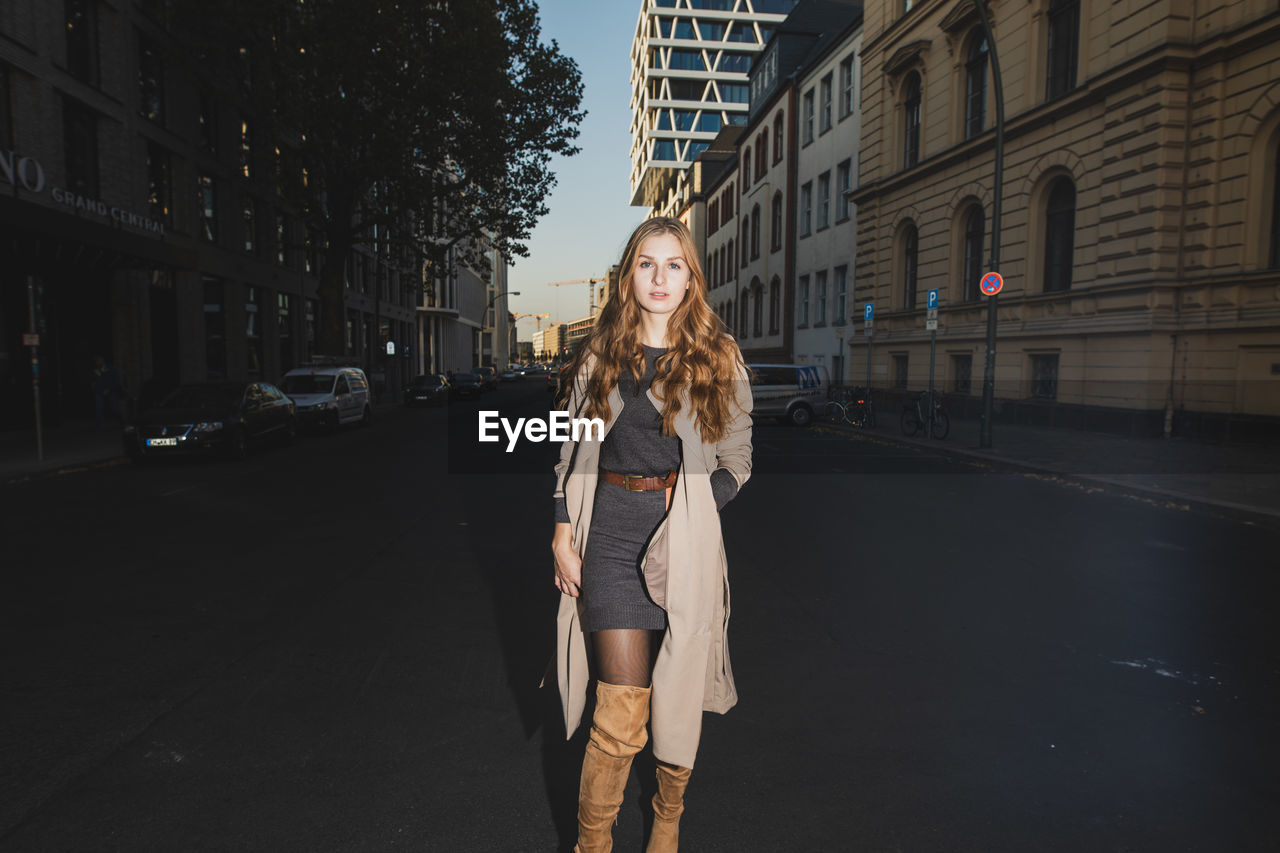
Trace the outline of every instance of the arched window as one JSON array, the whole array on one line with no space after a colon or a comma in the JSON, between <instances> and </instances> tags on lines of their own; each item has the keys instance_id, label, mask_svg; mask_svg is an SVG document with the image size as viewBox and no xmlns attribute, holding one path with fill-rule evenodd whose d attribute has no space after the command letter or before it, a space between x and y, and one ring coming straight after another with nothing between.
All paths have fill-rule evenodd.
<instances>
[{"instance_id":1,"label":"arched window","mask_svg":"<svg viewBox=\"0 0 1280 853\"><path fill-rule=\"evenodd\" d=\"M749 145L744 151L743 157L742 176L742 185L744 194L746 189L751 183L751 175L752 151Z\"/></svg>"},{"instance_id":2,"label":"arched window","mask_svg":"<svg viewBox=\"0 0 1280 853\"><path fill-rule=\"evenodd\" d=\"M971 138L981 133L985 125L985 103L988 50L986 39L983 34L977 33L971 41L966 66L965 119L965 139Z\"/></svg>"},{"instance_id":3,"label":"arched window","mask_svg":"<svg viewBox=\"0 0 1280 853\"><path fill-rule=\"evenodd\" d=\"M902 267L904 294L904 308L913 310L916 306L916 295L918 272L918 232L915 224L909 224L904 230L902 236Z\"/></svg>"},{"instance_id":4,"label":"arched window","mask_svg":"<svg viewBox=\"0 0 1280 853\"><path fill-rule=\"evenodd\" d=\"M780 162L783 155L783 115L780 110L775 116L773 130L774 135L773 150L773 157L774 163Z\"/></svg>"},{"instance_id":5,"label":"arched window","mask_svg":"<svg viewBox=\"0 0 1280 853\"><path fill-rule=\"evenodd\" d=\"M758 204L753 207L751 218L751 258L754 260L759 258L760 250L760 222L761 214L759 205Z\"/></svg>"},{"instance_id":6,"label":"arched window","mask_svg":"<svg viewBox=\"0 0 1280 853\"><path fill-rule=\"evenodd\" d=\"M739 336L744 338L747 336L748 322L748 316L749 300L745 292L740 299L740 311Z\"/></svg>"},{"instance_id":7,"label":"arched window","mask_svg":"<svg viewBox=\"0 0 1280 853\"><path fill-rule=\"evenodd\" d=\"M769 149L768 145L769 135L769 130L765 127L759 136L756 150L760 153L757 160L757 170L758 176L763 177L767 169L768 162L767 157Z\"/></svg>"},{"instance_id":8,"label":"arched window","mask_svg":"<svg viewBox=\"0 0 1280 853\"><path fill-rule=\"evenodd\" d=\"M1051 186L1047 198L1045 224L1044 290L1048 292L1068 290L1071 286L1073 269L1074 223L1076 192L1072 181L1066 177L1058 177Z\"/></svg>"},{"instance_id":9,"label":"arched window","mask_svg":"<svg viewBox=\"0 0 1280 853\"><path fill-rule=\"evenodd\" d=\"M741 244L741 263L744 267L749 263L750 259L749 251L750 247L751 226L749 217L744 217L742 225Z\"/></svg>"},{"instance_id":10,"label":"arched window","mask_svg":"<svg viewBox=\"0 0 1280 853\"><path fill-rule=\"evenodd\" d=\"M736 278L737 270L737 256L735 250L734 239L728 240L726 256L728 264L726 281L730 281Z\"/></svg>"},{"instance_id":11,"label":"arched window","mask_svg":"<svg viewBox=\"0 0 1280 853\"><path fill-rule=\"evenodd\" d=\"M903 107L904 121L903 162L904 168L910 168L918 164L920 149L921 104L922 100L921 81L918 73L912 71L904 82L904 94Z\"/></svg>"},{"instance_id":12,"label":"arched window","mask_svg":"<svg viewBox=\"0 0 1280 853\"><path fill-rule=\"evenodd\" d=\"M758 337L763 335L762 320L763 285L757 283L752 289L753 315L753 336Z\"/></svg>"},{"instance_id":13,"label":"arched window","mask_svg":"<svg viewBox=\"0 0 1280 853\"><path fill-rule=\"evenodd\" d=\"M705 276L707 280L708 288L716 287L716 271L715 267L716 261L716 254L713 252L709 257L707 261Z\"/></svg>"},{"instance_id":14,"label":"arched window","mask_svg":"<svg viewBox=\"0 0 1280 853\"><path fill-rule=\"evenodd\" d=\"M984 238L985 220L983 209L975 204L966 215L964 222L962 285L962 300L971 301L979 298L978 284L983 273L983 262L982 258Z\"/></svg>"},{"instance_id":15,"label":"arched window","mask_svg":"<svg viewBox=\"0 0 1280 853\"><path fill-rule=\"evenodd\" d=\"M1046 83L1046 99L1050 100L1059 97L1075 88L1077 69L1077 56L1079 48L1079 0L1051 0L1048 13L1048 49Z\"/></svg>"},{"instance_id":16,"label":"arched window","mask_svg":"<svg viewBox=\"0 0 1280 853\"><path fill-rule=\"evenodd\" d=\"M783 202L781 192L776 192L773 198L771 209L771 251L775 252L781 249L782 245L782 224Z\"/></svg>"},{"instance_id":17,"label":"arched window","mask_svg":"<svg viewBox=\"0 0 1280 853\"><path fill-rule=\"evenodd\" d=\"M776 334L779 332L781 287L779 279L775 276L770 283L769 308L769 334Z\"/></svg>"},{"instance_id":18,"label":"arched window","mask_svg":"<svg viewBox=\"0 0 1280 853\"><path fill-rule=\"evenodd\" d=\"M718 266L720 279L720 283L722 284L729 280L728 271L726 264L726 246L722 246L719 250L719 261Z\"/></svg>"}]
</instances>

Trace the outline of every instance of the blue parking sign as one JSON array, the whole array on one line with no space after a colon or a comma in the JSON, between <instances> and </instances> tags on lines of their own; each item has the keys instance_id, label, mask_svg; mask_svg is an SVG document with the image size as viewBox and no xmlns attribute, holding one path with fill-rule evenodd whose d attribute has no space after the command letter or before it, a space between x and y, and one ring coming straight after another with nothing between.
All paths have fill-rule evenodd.
<instances>
[{"instance_id":1,"label":"blue parking sign","mask_svg":"<svg viewBox=\"0 0 1280 853\"><path fill-rule=\"evenodd\" d=\"M867 303L864 307L864 320L868 322L872 320L874 312L873 303Z\"/></svg>"},{"instance_id":2,"label":"blue parking sign","mask_svg":"<svg viewBox=\"0 0 1280 853\"><path fill-rule=\"evenodd\" d=\"M938 289L931 289L928 291L927 302L927 308L932 309L936 309L938 306Z\"/></svg>"}]
</instances>

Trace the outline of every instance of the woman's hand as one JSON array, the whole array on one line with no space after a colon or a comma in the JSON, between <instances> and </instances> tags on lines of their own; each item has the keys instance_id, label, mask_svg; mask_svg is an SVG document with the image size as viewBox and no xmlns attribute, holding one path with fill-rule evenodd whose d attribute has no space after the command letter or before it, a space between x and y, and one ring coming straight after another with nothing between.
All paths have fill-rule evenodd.
<instances>
[{"instance_id":1,"label":"woman's hand","mask_svg":"<svg viewBox=\"0 0 1280 853\"><path fill-rule=\"evenodd\" d=\"M572 547L572 531L570 523L556 523L552 546L555 569L555 584L562 593L576 598L580 596L581 576L581 560Z\"/></svg>"}]
</instances>

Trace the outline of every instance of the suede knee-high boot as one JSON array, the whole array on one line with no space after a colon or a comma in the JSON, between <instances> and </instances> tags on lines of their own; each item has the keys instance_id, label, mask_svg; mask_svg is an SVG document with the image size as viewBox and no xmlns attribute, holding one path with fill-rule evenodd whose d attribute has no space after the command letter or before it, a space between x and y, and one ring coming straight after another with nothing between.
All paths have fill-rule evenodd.
<instances>
[{"instance_id":1,"label":"suede knee-high boot","mask_svg":"<svg viewBox=\"0 0 1280 853\"><path fill-rule=\"evenodd\" d=\"M684 795L692 770L658 761L656 771L658 790L653 799L654 819L646 853L678 853L679 820L684 808Z\"/></svg>"},{"instance_id":2,"label":"suede knee-high boot","mask_svg":"<svg viewBox=\"0 0 1280 853\"><path fill-rule=\"evenodd\" d=\"M609 853L612 849L612 827L621 804L633 756L647 744L650 688L609 684L602 681L597 683L596 706L581 775L578 817L579 835L575 853Z\"/></svg>"}]
</instances>

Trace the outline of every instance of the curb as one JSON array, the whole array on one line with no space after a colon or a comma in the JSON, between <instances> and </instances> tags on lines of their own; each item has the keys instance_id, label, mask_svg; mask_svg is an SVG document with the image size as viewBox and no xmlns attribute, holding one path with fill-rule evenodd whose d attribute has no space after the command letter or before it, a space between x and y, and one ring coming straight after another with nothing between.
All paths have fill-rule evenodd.
<instances>
[{"instance_id":1,"label":"curb","mask_svg":"<svg viewBox=\"0 0 1280 853\"><path fill-rule=\"evenodd\" d=\"M1104 476L1073 473L1023 461L994 457L979 451L947 444L943 441L925 441L864 431L840 424L814 423L819 427L862 441L886 443L902 447L937 451L941 454L973 465L1013 473L1051 478L1078 486L1103 489L1170 509L1193 510L1246 523L1280 529L1280 511L1228 501L1208 499L1187 493L1148 488Z\"/></svg>"}]
</instances>

